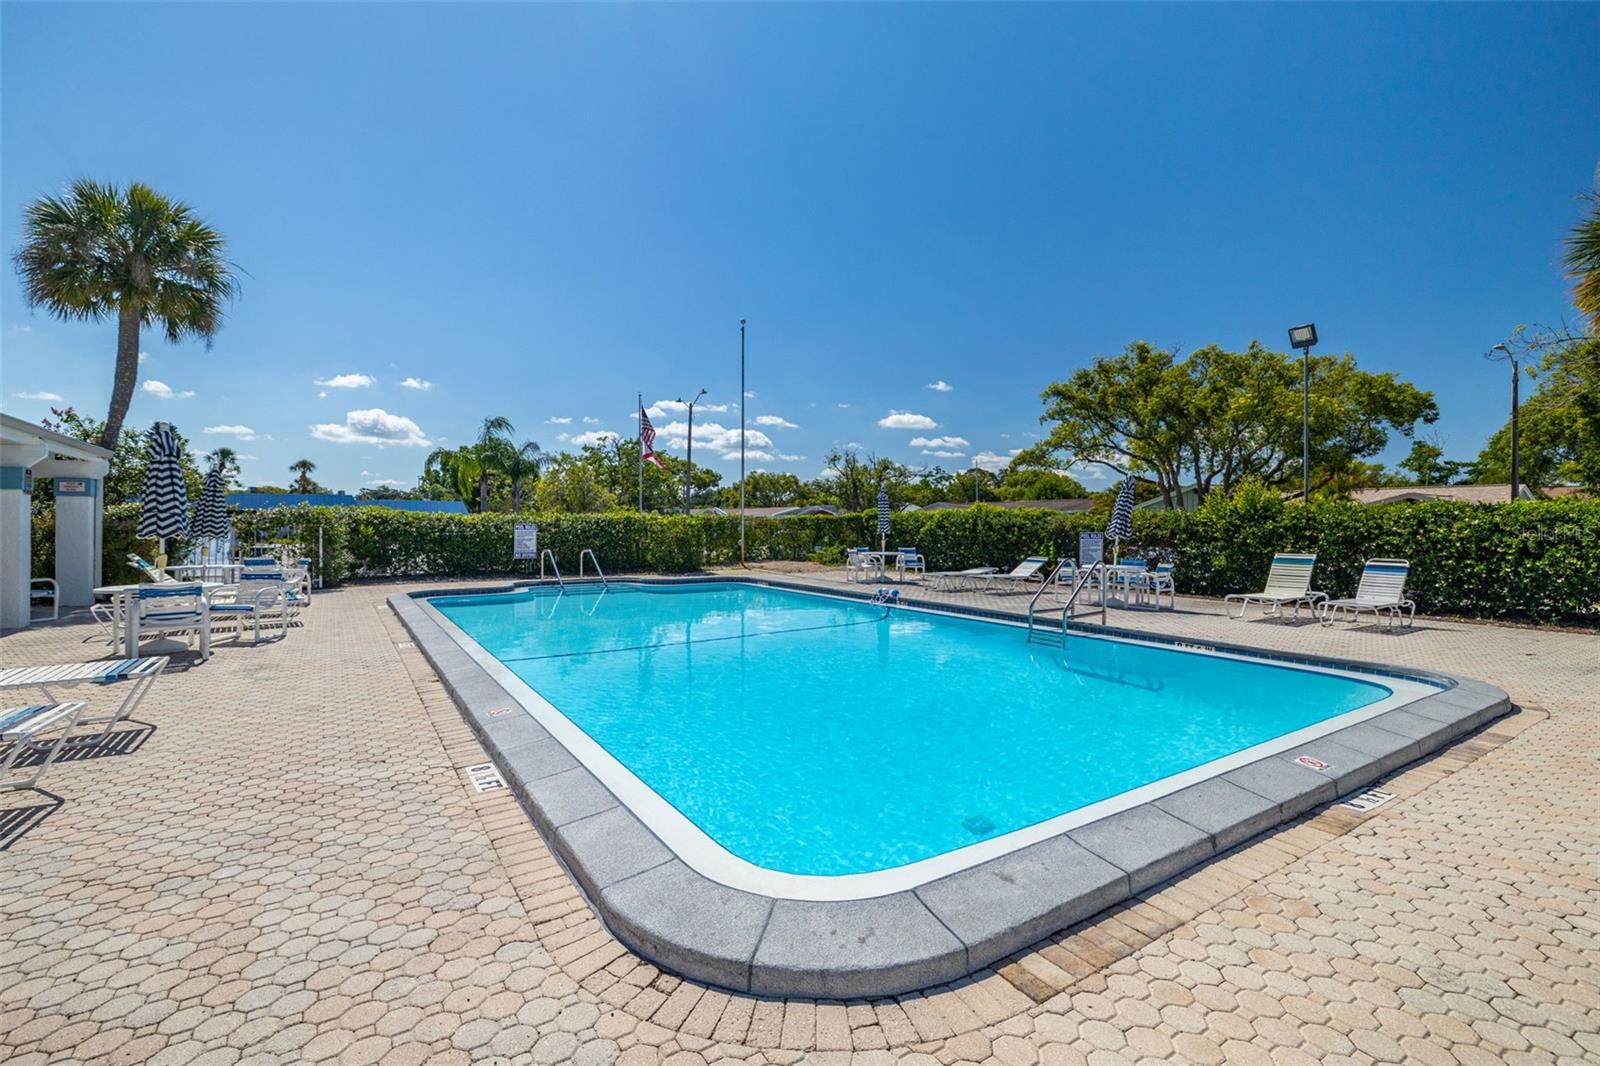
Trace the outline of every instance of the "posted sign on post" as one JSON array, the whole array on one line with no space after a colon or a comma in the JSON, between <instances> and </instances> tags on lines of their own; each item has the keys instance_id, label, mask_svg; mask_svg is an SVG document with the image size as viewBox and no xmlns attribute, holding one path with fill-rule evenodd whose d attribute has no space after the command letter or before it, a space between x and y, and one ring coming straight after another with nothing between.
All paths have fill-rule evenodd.
<instances>
[{"instance_id":1,"label":"posted sign on post","mask_svg":"<svg viewBox=\"0 0 1600 1066\"><path fill-rule=\"evenodd\" d=\"M1080 567L1085 567L1104 560L1104 533L1097 531L1092 532L1079 532L1078 563Z\"/></svg>"},{"instance_id":2,"label":"posted sign on post","mask_svg":"<svg viewBox=\"0 0 1600 1066\"><path fill-rule=\"evenodd\" d=\"M514 527L514 560L538 558L537 531L537 525L532 523L516 523Z\"/></svg>"}]
</instances>

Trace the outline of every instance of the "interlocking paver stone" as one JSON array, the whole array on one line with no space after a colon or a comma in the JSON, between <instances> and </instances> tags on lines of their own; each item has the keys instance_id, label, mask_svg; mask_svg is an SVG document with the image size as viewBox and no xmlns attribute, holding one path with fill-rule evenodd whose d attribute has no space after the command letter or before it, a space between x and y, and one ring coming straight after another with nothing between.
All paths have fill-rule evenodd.
<instances>
[{"instance_id":1,"label":"interlocking paver stone","mask_svg":"<svg viewBox=\"0 0 1600 1066\"><path fill-rule=\"evenodd\" d=\"M68 801L0 856L0 1060L22 1064L56 1058L115 1063L318 1061L436 1063L500 1060L597 1064L725 1061L949 1063L965 1057L1014 1064L1153 1059L1250 1063L1600 1061L1600 879L1593 874L1599 806L1591 755L1600 703L1600 637L1422 619L1410 633L1225 621L1214 604L1180 599L1180 613L1125 615L1114 622L1194 638L1409 665L1478 677L1506 689L1526 710L1409 769L1395 755L1385 786L1401 797L1366 818L1312 807L1306 822L1248 841L1246 831L1214 842L1222 854L1201 870L1145 892L1145 901L1059 934L952 986L877 1001L823 1004L754 998L676 980L613 941L511 796L470 792L459 768L485 759L469 727L383 602L397 586L357 586L321 594L286 641L218 650L211 663L170 672L138 714L159 727L129 753L61 762L49 782ZM82 622L0 637L6 664L79 660L95 654ZM1368 754L1404 751L1438 725L1421 716L1382 736L1354 727L1334 742ZM1239 812L1297 799L1307 777L1238 783ZM1197 792L1163 809L1207 834L1210 807ZM609 796L571 796L563 825L613 809ZM992 607L1002 598L946 597ZM553 778L566 766L547 751Z\"/></svg>"}]
</instances>

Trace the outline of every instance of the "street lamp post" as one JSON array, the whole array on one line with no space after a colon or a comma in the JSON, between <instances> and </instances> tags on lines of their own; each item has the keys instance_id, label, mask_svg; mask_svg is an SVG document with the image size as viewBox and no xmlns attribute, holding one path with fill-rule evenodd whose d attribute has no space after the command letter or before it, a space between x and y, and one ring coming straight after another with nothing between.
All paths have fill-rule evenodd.
<instances>
[{"instance_id":1,"label":"street lamp post","mask_svg":"<svg viewBox=\"0 0 1600 1066\"><path fill-rule=\"evenodd\" d=\"M1519 496L1519 363L1517 355L1504 343L1493 345L1488 358L1508 360L1511 367L1510 459L1510 499L1514 502ZM1496 352L1503 353L1497 357Z\"/></svg>"},{"instance_id":2,"label":"street lamp post","mask_svg":"<svg viewBox=\"0 0 1600 1066\"><path fill-rule=\"evenodd\" d=\"M1309 381L1310 377L1309 358L1311 348L1317 343L1318 337L1316 327L1312 322L1303 325L1290 328L1288 332L1292 348L1301 350L1303 355L1303 421L1302 444L1302 502L1309 504Z\"/></svg>"},{"instance_id":3,"label":"street lamp post","mask_svg":"<svg viewBox=\"0 0 1600 1066\"><path fill-rule=\"evenodd\" d=\"M745 458L746 416L745 349L746 319L740 319L740 328L740 481L739 498L740 520L739 533L740 563L743 568L746 564L745 522L746 494L746 462Z\"/></svg>"},{"instance_id":4,"label":"street lamp post","mask_svg":"<svg viewBox=\"0 0 1600 1066\"><path fill-rule=\"evenodd\" d=\"M702 388L694 398L687 403L687 444L686 453L687 457L685 479L684 497L685 515L690 514L692 505L692 474L693 470L692 455L692 436L694 407L700 398L706 395L707 390Z\"/></svg>"}]
</instances>

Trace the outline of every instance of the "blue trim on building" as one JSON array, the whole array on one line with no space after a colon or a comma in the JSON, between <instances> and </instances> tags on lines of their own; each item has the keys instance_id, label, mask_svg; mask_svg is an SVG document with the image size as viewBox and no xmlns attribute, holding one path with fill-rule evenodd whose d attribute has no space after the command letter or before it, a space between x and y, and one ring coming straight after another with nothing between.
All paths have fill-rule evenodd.
<instances>
[{"instance_id":1,"label":"blue trim on building","mask_svg":"<svg viewBox=\"0 0 1600 1066\"><path fill-rule=\"evenodd\" d=\"M57 497L71 496L94 497L99 495L99 479L89 478L70 478L56 477L54 481L54 492ZM82 486L81 490L62 489L63 484L77 484Z\"/></svg>"},{"instance_id":2,"label":"blue trim on building","mask_svg":"<svg viewBox=\"0 0 1600 1066\"><path fill-rule=\"evenodd\" d=\"M20 466L0 466L0 490L13 489L31 493L32 481L28 474L29 468Z\"/></svg>"}]
</instances>

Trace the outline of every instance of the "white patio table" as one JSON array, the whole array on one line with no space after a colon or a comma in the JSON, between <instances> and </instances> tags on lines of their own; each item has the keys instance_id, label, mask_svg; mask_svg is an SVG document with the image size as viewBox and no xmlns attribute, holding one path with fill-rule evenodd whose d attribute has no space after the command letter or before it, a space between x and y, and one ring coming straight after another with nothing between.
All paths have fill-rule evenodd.
<instances>
[{"instance_id":1,"label":"white patio table","mask_svg":"<svg viewBox=\"0 0 1600 1066\"><path fill-rule=\"evenodd\" d=\"M98 586L92 590L95 597L109 597L112 606L111 643L114 648L120 642L123 646L123 654L129 658L135 658L139 655L137 642L126 622L130 598L140 587L147 587L149 583ZM199 584L204 595L228 583L217 581L183 582L185 584Z\"/></svg>"}]
</instances>

